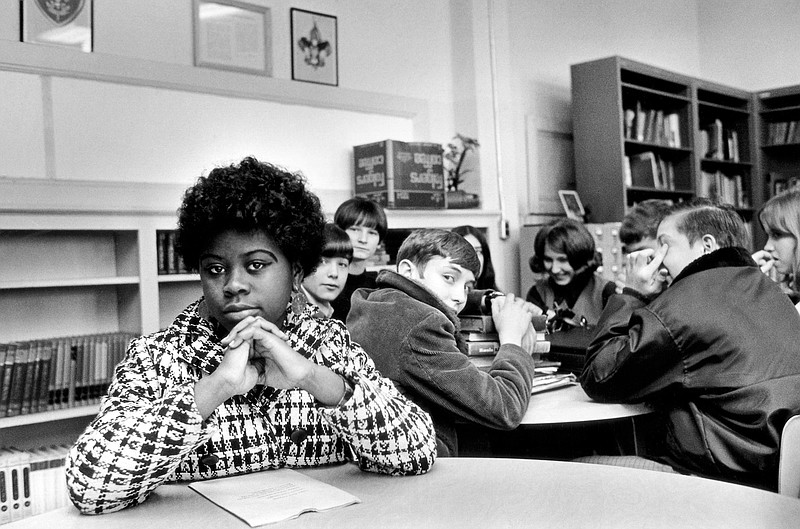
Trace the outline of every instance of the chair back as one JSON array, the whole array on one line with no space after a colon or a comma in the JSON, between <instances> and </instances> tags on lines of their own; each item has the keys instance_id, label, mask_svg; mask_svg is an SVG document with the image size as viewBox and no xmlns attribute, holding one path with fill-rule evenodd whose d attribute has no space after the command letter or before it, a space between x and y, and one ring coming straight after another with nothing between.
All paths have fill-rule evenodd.
<instances>
[{"instance_id":1,"label":"chair back","mask_svg":"<svg viewBox=\"0 0 800 529\"><path fill-rule=\"evenodd\" d=\"M790 496L794 498L800 498L800 415L795 415L786 422L781 437L778 492L783 495Z\"/></svg>"}]
</instances>

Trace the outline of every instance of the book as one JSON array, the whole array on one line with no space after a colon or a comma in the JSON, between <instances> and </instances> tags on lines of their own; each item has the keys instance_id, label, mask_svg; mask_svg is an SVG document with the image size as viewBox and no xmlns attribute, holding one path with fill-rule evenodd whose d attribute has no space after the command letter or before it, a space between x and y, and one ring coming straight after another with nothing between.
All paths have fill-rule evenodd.
<instances>
[{"instance_id":1,"label":"book","mask_svg":"<svg viewBox=\"0 0 800 529\"><path fill-rule=\"evenodd\" d=\"M25 342L29 351L23 386L22 400L20 410L20 414L28 414L32 412L34 392L38 394L38 388L36 388L36 380L41 369L41 365L39 356L40 352L36 341Z\"/></svg>"},{"instance_id":2,"label":"book","mask_svg":"<svg viewBox=\"0 0 800 529\"><path fill-rule=\"evenodd\" d=\"M25 342L21 342L12 345L15 357L12 372L8 401L7 412L7 416L15 416L21 414L25 380L27 375L29 348Z\"/></svg>"},{"instance_id":3,"label":"book","mask_svg":"<svg viewBox=\"0 0 800 529\"><path fill-rule=\"evenodd\" d=\"M284 468L205 481L193 482L190 487L210 501L244 521L252 527L295 518L306 512L319 512L350 505L361 502L359 498L345 491L307 476L294 470Z\"/></svg>"},{"instance_id":4,"label":"book","mask_svg":"<svg viewBox=\"0 0 800 529\"><path fill-rule=\"evenodd\" d=\"M472 331L468 332L462 332L462 335L465 340L469 342L495 342L499 341L499 335L495 332L477 332Z\"/></svg>"},{"instance_id":5,"label":"book","mask_svg":"<svg viewBox=\"0 0 800 529\"><path fill-rule=\"evenodd\" d=\"M642 107L640 102L637 100L635 111L636 114L635 119L635 139L640 142L645 140L645 128L646 114Z\"/></svg>"},{"instance_id":6,"label":"book","mask_svg":"<svg viewBox=\"0 0 800 529\"><path fill-rule=\"evenodd\" d=\"M467 356L491 356L496 354L500 347L500 342L467 342L467 347L466 352Z\"/></svg>"},{"instance_id":7,"label":"book","mask_svg":"<svg viewBox=\"0 0 800 529\"><path fill-rule=\"evenodd\" d=\"M575 374L571 373L535 373L532 385L531 395L559 388L577 385L577 378Z\"/></svg>"},{"instance_id":8,"label":"book","mask_svg":"<svg viewBox=\"0 0 800 529\"><path fill-rule=\"evenodd\" d=\"M655 153L648 151L630 156L631 179L633 187L643 187L654 188L659 181L658 172L659 173Z\"/></svg>"},{"instance_id":9,"label":"book","mask_svg":"<svg viewBox=\"0 0 800 529\"><path fill-rule=\"evenodd\" d=\"M9 353L9 345L2 343L0 346L0 417L4 417L6 415L6 411L10 386L10 379L13 362L13 353ZM0 492L2 492L2 488L0 488Z\"/></svg>"},{"instance_id":10,"label":"book","mask_svg":"<svg viewBox=\"0 0 800 529\"><path fill-rule=\"evenodd\" d=\"M463 315L459 317L462 332L480 332L484 333L491 332L497 332L491 315L475 315L463 316Z\"/></svg>"},{"instance_id":11,"label":"book","mask_svg":"<svg viewBox=\"0 0 800 529\"><path fill-rule=\"evenodd\" d=\"M629 108L624 110L624 119L623 123L624 129L624 137L627 139L633 139L634 135L634 131L636 112L634 109Z\"/></svg>"}]
</instances>

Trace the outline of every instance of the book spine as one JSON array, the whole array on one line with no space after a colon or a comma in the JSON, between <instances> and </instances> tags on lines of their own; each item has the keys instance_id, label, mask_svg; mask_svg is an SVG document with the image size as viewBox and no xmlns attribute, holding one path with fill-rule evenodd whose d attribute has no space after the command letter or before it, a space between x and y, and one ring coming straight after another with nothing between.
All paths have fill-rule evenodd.
<instances>
[{"instance_id":1,"label":"book spine","mask_svg":"<svg viewBox=\"0 0 800 529\"><path fill-rule=\"evenodd\" d=\"M468 342L467 345L466 352L467 356L492 356L498 352L500 345L498 342Z\"/></svg>"},{"instance_id":2,"label":"book spine","mask_svg":"<svg viewBox=\"0 0 800 529\"><path fill-rule=\"evenodd\" d=\"M14 416L21 414L24 391L24 385L27 371L29 350L24 343L16 344L15 353L15 359L11 381L7 415Z\"/></svg>"},{"instance_id":3,"label":"book spine","mask_svg":"<svg viewBox=\"0 0 800 529\"><path fill-rule=\"evenodd\" d=\"M21 410L20 414L28 414L34 411L34 394L38 395L37 380L40 376L41 369L40 354L38 347L38 342L33 341L25 343L29 349L28 364L24 383Z\"/></svg>"}]
</instances>

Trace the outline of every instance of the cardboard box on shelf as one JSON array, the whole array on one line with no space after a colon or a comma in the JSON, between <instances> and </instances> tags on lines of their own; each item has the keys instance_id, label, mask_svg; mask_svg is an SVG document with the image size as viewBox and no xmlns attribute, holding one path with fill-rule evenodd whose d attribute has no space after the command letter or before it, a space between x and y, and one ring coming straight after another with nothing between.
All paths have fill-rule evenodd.
<instances>
[{"instance_id":1,"label":"cardboard box on shelf","mask_svg":"<svg viewBox=\"0 0 800 529\"><path fill-rule=\"evenodd\" d=\"M443 166L443 150L441 144L421 142L402 142L394 140L386 140L354 147L354 161L355 195L372 199L387 208L441 209L445 208L446 194Z\"/></svg>"}]
</instances>

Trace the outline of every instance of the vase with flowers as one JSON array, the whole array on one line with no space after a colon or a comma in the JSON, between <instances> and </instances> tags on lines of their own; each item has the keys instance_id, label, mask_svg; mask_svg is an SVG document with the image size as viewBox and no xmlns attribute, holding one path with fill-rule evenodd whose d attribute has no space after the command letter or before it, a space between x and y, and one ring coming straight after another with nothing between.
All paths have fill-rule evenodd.
<instances>
[{"instance_id":1,"label":"vase with flowers","mask_svg":"<svg viewBox=\"0 0 800 529\"><path fill-rule=\"evenodd\" d=\"M480 207L480 197L476 194L467 192L459 187L464 183L465 175L472 171L472 166L466 163L470 153L476 154L479 144L477 140L457 133L454 138L449 142L444 150L444 158L443 162L447 183L447 194L446 207L450 209L473 208Z\"/></svg>"}]
</instances>

